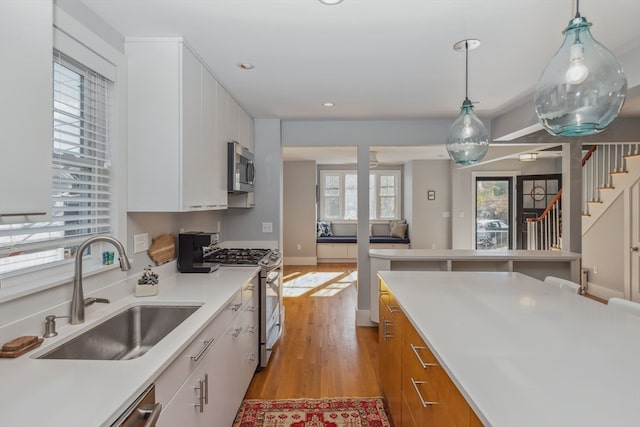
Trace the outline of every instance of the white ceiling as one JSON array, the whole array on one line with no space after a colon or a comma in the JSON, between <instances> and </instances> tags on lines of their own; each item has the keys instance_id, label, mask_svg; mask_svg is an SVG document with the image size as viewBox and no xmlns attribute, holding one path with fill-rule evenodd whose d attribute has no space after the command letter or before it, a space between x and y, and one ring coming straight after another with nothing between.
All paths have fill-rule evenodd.
<instances>
[{"instance_id":1,"label":"white ceiling","mask_svg":"<svg viewBox=\"0 0 640 427\"><path fill-rule=\"evenodd\" d=\"M468 38L479 38L483 45L469 53L469 95L480 118L490 119L531 97L541 71L563 41L562 31L575 13L574 0L345 0L338 5L326 6L315 0L76 0L83 3L124 36L183 36L199 54L219 81L253 117L264 118L330 120L455 118L464 97L464 54L453 51L453 43ZM579 11L591 22L593 36L618 56L640 46L640 0L582 0ZM412 148L387 147L379 150L385 161L395 162L397 158L447 158L444 146ZM344 151L325 150L286 150L286 160L313 156L327 157L326 163L345 161ZM640 115L640 101L627 100L623 113ZM243 70L237 66L245 61L254 64L254 70ZM331 109L321 105L328 101L336 103Z\"/></svg>"}]
</instances>

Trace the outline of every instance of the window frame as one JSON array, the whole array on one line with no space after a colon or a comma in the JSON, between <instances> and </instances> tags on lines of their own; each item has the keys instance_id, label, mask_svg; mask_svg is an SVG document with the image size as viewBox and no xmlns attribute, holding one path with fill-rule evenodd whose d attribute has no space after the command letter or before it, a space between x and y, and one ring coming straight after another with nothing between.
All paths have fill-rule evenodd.
<instances>
[{"instance_id":1,"label":"window frame","mask_svg":"<svg viewBox=\"0 0 640 427\"><path fill-rule=\"evenodd\" d=\"M318 220L325 221L336 221L357 222L357 215L353 218L345 218L345 194L346 188L345 184L347 175L352 175L357 177L357 169L320 169L319 174L318 197ZM401 212L403 193L402 192L402 170L398 169L381 169L369 170L369 183L374 182L376 191L375 202L375 217L371 217L371 210L369 213L369 221L385 221L398 220L402 219L402 212ZM394 181L395 195L394 208L396 216L392 218L380 218L379 216L381 203L380 188L379 184L381 176L394 176ZM325 189L324 185L326 176L338 176L340 184L339 193L339 217L326 217L326 208ZM370 187L366 191L370 196Z\"/></svg>"},{"instance_id":2,"label":"window frame","mask_svg":"<svg viewBox=\"0 0 640 427\"><path fill-rule=\"evenodd\" d=\"M126 143L126 59L123 52L101 38L58 7L54 5L53 48L62 52L73 59L103 75L114 82L113 100L112 177L112 229L110 234L121 241L126 242L127 231L126 222L127 180ZM45 264L0 275L0 303L23 297L41 291L70 283L74 277L73 258L55 263ZM95 244L92 256L86 256L83 271L85 277L117 269L117 265L102 266L101 248Z\"/></svg>"}]
</instances>

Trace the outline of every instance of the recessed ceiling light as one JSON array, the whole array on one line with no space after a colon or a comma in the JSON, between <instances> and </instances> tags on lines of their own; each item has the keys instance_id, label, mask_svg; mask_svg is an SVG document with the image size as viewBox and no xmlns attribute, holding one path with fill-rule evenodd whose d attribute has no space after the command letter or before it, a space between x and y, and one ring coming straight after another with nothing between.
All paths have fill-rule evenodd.
<instances>
[{"instance_id":1,"label":"recessed ceiling light","mask_svg":"<svg viewBox=\"0 0 640 427\"><path fill-rule=\"evenodd\" d=\"M340 3L344 0L319 0L322 4L329 5L335 5Z\"/></svg>"},{"instance_id":2,"label":"recessed ceiling light","mask_svg":"<svg viewBox=\"0 0 640 427\"><path fill-rule=\"evenodd\" d=\"M246 70L250 70L255 68L254 64L250 63L246 62L248 63L241 63L237 66L239 66L239 68Z\"/></svg>"},{"instance_id":3,"label":"recessed ceiling light","mask_svg":"<svg viewBox=\"0 0 640 427\"><path fill-rule=\"evenodd\" d=\"M332 102L326 102L322 104L325 107L332 107L336 105Z\"/></svg>"}]
</instances>

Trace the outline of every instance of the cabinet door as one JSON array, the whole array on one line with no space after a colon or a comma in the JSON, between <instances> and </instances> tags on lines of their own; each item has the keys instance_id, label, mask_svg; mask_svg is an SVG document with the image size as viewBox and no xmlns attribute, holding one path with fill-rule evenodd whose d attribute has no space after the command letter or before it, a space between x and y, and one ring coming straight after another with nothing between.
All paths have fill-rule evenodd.
<instances>
[{"instance_id":1,"label":"cabinet door","mask_svg":"<svg viewBox=\"0 0 640 427\"><path fill-rule=\"evenodd\" d=\"M0 214L37 213L50 214L51 207L52 139L52 9L51 2L33 2L5 1L0 3L0 32L3 42L0 49L4 63L0 85L3 101L0 107L0 119L3 141L0 155ZM46 216L39 215L27 217L4 217L1 221L21 222L46 220Z\"/></svg>"},{"instance_id":2,"label":"cabinet door","mask_svg":"<svg viewBox=\"0 0 640 427\"><path fill-rule=\"evenodd\" d=\"M126 47L128 78L128 211L163 211L168 212L181 210L180 199L181 177L180 160L182 156L180 150L181 131L179 125L181 110L181 94L179 88L181 76L181 43L177 41L128 41Z\"/></svg>"},{"instance_id":3,"label":"cabinet door","mask_svg":"<svg viewBox=\"0 0 640 427\"><path fill-rule=\"evenodd\" d=\"M202 111L203 131L202 135L203 157L202 183L206 196L205 203L206 209L225 209L227 205L227 145L219 140L218 128L221 124L219 120L220 116L217 110L219 106L218 93L221 87L210 73L203 66L202 73L202 90L203 96Z\"/></svg>"},{"instance_id":4,"label":"cabinet door","mask_svg":"<svg viewBox=\"0 0 640 427\"><path fill-rule=\"evenodd\" d=\"M229 132L230 141L238 141L241 145L246 147L246 143L241 140L242 135L240 131L241 109L237 102L236 102L230 95L228 99L229 123L230 127Z\"/></svg>"},{"instance_id":5,"label":"cabinet door","mask_svg":"<svg viewBox=\"0 0 640 427\"><path fill-rule=\"evenodd\" d=\"M193 210L204 209L206 202L206 190L203 175L206 169L206 160L207 156L203 142L203 127L202 104L203 99L202 82L202 65L196 57L186 46L182 45L182 78L181 82L182 94L181 100L182 104L181 118L182 128L181 142L182 146L182 163L181 167L182 181L182 210Z\"/></svg>"},{"instance_id":6,"label":"cabinet door","mask_svg":"<svg viewBox=\"0 0 640 427\"><path fill-rule=\"evenodd\" d=\"M204 402L204 394L207 387L204 383L205 380L209 382L208 386L210 387L211 377L205 377L204 364L197 368L179 390L170 402L162 408L162 411L157 423L157 427L164 427L187 426L192 427L205 426L205 412L207 408ZM200 404L200 399L202 393L202 410ZM215 425L209 424L208 427Z\"/></svg>"},{"instance_id":7,"label":"cabinet door","mask_svg":"<svg viewBox=\"0 0 640 427\"><path fill-rule=\"evenodd\" d=\"M380 280L380 296L379 300L380 320L379 326L380 366L380 384L383 394L386 399L393 425L402 425L402 389L401 374L402 360L401 356L402 344L402 313L399 309L393 297L384 283Z\"/></svg>"}]
</instances>

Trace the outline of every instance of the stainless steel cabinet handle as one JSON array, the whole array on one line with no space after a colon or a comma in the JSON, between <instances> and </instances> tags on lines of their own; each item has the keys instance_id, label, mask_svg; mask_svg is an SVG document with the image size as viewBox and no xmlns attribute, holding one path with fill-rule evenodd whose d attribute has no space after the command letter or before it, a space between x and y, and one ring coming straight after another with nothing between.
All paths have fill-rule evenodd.
<instances>
[{"instance_id":1,"label":"stainless steel cabinet handle","mask_svg":"<svg viewBox=\"0 0 640 427\"><path fill-rule=\"evenodd\" d=\"M247 332L254 334L255 334L256 328L255 326L251 326L247 328Z\"/></svg>"},{"instance_id":2,"label":"stainless steel cabinet handle","mask_svg":"<svg viewBox=\"0 0 640 427\"><path fill-rule=\"evenodd\" d=\"M189 207L192 209L198 209L202 208L202 205L190 205Z\"/></svg>"},{"instance_id":3,"label":"stainless steel cabinet handle","mask_svg":"<svg viewBox=\"0 0 640 427\"><path fill-rule=\"evenodd\" d=\"M198 409L201 414L204 410L204 384L203 380L199 380L198 382L198 386L194 387L195 390L198 390L198 402L194 404L194 407L200 408Z\"/></svg>"},{"instance_id":4,"label":"stainless steel cabinet handle","mask_svg":"<svg viewBox=\"0 0 640 427\"><path fill-rule=\"evenodd\" d=\"M418 386L420 384L424 384L427 382L423 381L417 381L412 378L411 377L411 381L414 388L420 400L423 407L425 408L432 405L438 404L438 402L435 402L425 401L420 392Z\"/></svg>"},{"instance_id":5,"label":"stainless steel cabinet handle","mask_svg":"<svg viewBox=\"0 0 640 427\"><path fill-rule=\"evenodd\" d=\"M207 404L208 404L208 374L205 373L204 382L204 403Z\"/></svg>"},{"instance_id":6,"label":"stainless steel cabinet handle","mask_svg":"<svg viewBox=\"0 0 640 427\"><path fill-rule=\"evenodd\" d=\"M255 312L256 307L254 306L249 306L248 308L247 306L247 311L251 312Z\"/></svg>"},{"instance_id":7,"label":"stainless steel cabinet handle","mask_svg":"<svg viewBox=\"0 0 640 427\"><path fill-rule=\"evenodd\" d=\"M236 328L232 334L233 337L236 338L239 336L243 328L241 326L240 328Z\"/></svg>"},{"instance_id":8,"label":"stainless steel cabinet handle","mask_svg":"<svg viewBox=\"0 0 640 427\"><path fill-rule=\"evenodd\" d=\"M245 288L248 291L252 291L256 288L255 287L254 285L250 285Z\"/></svg>"},{"instance_id":9,"label":"stainless steel cabinet handle","mask_svg":"<svg viewBox=\"0 0 640 427\"><path fill-rule=\"evenodd\" d=\"M393 326L393 322L383 319L383 340L386 341L389 339L393 338L393 337L388 331L388 326Z\"/></svg>"},{"instance_id":10,"label":"stainless steel cabinet handle","mask_svg":"<svg viewBox=\"0 0 640 427\"><path fill-rule=\"evenodd\" d=\"M640 251L640 247L636 246L632 247L630 247L630 252L636 252Z\"/></svg>"},{"instance_id":11,"label":"stainless steel cabinet handle","mask_svg":"<svg viewBox=\"0 0 640 427\"><path fill-rule=\"evenodd\" d=\"M430 366L438 366L437 364L433 363L428 363L423 361L417 350L427 349L427 347L421 346L416 346L412 344L410 344L410 346L421 365L423 369L425 369Z\"/></svg>"},{"instance_id":12,"label":"stainless steel cabinet handle","mask_svg":"<svg viewBox=\"0 0 640 427\"><path fill-rule=\"evenodd\" d=\"M235 304L232 306L232 310L234 311L238 311L242 304L238 303L239 304Z\"/></svg>"},{"instance_id":13,"label":"stainless steel cabinet handle","mask_svg":"<svg viewBox=\"0 0 640 427\"><path fill-rule=\"evenodd\" d=\"M393 313L398 312L400 311L399 307L390 305L385 302L383 297L386 295L390 295L387 293L381 292L379 299L386 308L388 312L392 314Z\"/></svg>"},{"instance_id":14,"label":"stainless steel cabinet handle","mask_svg":"<svg viewBox=\"0 0 640 427\"><path fill-rule=\"evenodd\" d=\"M204 345L203 347L197 355L193 356L190 357L193 362L197 362L207 350L215 340L213 337L212 339L204 341Z\"/></svg>"},{"instance_id":15,"label":"stainless steel cabinet handle","mask_svg":"<svg viewBox=\"0 0 640 427\"><path fill-rule=\"evenodd\" d=\"M137 409L138 414L140 415L142 419L146 419L146 423L145 421L144 427L155 427L158 419L160 415L162 408L162 404L158 402L159 403L144 405Z\"/></svg>"}]
</instances>

